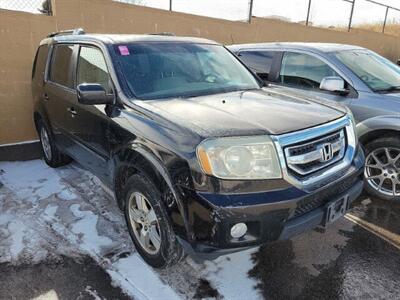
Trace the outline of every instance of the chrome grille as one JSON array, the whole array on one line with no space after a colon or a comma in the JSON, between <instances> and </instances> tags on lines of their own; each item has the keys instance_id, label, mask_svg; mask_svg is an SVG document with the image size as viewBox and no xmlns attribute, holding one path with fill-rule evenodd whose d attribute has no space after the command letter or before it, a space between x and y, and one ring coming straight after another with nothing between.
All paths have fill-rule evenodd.
<instances>
[{"instance_id":1,"label":"chrome grille","mask_svg":"<svg viewBox=\"0 0 400 300\"><path fill-rule=\"evenodd\" d=\"M352 120L347 115L341 118L328 123L298 131L284 134L271 136L275 144L282 169L283 178L295 186L305 191L310 192L320 187L328 185L334 179L339 177L351 164L356 153L357 141ZM319 161L309 163L308 167L315 163L314 171L308 171L302 176L292 169L293 166L298 167L298 164L294 164L288 165L287 156L284 150L293 148L299 152L289 153L288 157L306 154L315 150L314 146L320 140L330 137L335 141L337 132L344 138L345 147L339 153L339 160L335 157L329 162L324 164Z\"/></svg>"},{"instance_id":2,"label":"chrome grille","mask_svg":"<svg viewBox=\"0 0 400 300\"><path fill-rule=\"evenodd\" d=\"M296 174L296 175L305 176L318 171L343 159L346 149L346 140L344 130L343 128L340 130L325 136L316 138L302 143L285 147L284 150L286 161L288 169Z\"/></svg>"}]
</instances>

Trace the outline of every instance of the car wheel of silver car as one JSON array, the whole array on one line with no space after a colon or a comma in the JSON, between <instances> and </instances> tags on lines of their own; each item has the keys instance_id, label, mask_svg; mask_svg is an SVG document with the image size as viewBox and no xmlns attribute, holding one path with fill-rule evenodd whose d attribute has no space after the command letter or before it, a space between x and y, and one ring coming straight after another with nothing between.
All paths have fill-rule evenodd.
<instances>
[{"instance_id":1,"label":"car wheel of silver car","mask_svg":"<svg viewBox=\"0 0 400 300\"><path fill-rule=\"evenodd\" d=\"M386 200L400 200L400 140L393 137L387 137L374 140L366 145L366 164L364 172L364 175L367 191L371 194Z\"/></svg>"},{"instance_id":2,"label":"car wheel of silver car","mask_svg":"<svg viewBox=\"0 0 400 300\"><path fill-rule=\"evenodd\" d=\"M142 174L135 174L129 178L125 185L124 195L125 203L125 216L129 232L137 250L144 260L150 265L157 268L163 268L176 263L184 257L184 253L182 247L178 242L172 227L159 190L154 182L146 176Z\"/></svg>"},{"instance_id":3,"label":"car wheel of silver car","mask_svg":"<svg viewBox=\"0 0 400 300\"><path fill-rule=\"evenodd\" d=\"M72 160L68 156L60 152L56 145L51 131L49 127L43 120L39 120L37 124L37 128L43 154L44 159L47 164L52 167L58 167L69 163Z\"/></svg>"}]
</instances>

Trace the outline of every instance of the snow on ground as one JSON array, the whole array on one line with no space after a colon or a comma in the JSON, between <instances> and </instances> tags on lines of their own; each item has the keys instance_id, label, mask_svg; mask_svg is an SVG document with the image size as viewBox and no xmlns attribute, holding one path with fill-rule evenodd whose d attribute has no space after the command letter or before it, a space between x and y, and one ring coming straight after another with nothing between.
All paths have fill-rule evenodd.
<instances>
[{"instance_id":1,"label":"snow on ground","mask_svg":"<svg viewBox=\"0 0 400 300\"><path fill-rule=\"evenodd\" d=\"M36 263L54 255L64 255L70 257L89 255L110 274L114 284L121 287L126 293L136 299L171 299L192 298L195 294L201 279L209 281L212 288L216 289L221 296L227 299L256 299L261 297L255 288L256 281L248 277L247 273L253 266L251 259L252 250L221 257L215 260L202 263L195 262L190 257L181 263L166 270L154 270L145 263L135 251L128 234L123 216L112 197L104 191L99 180L90 173L81 169L75 164L52 170L41 160L23 162L0 162L0 180L4 185L0 190L0 263L7 262L15 265L22 264Z\"/></svg>"},{"instance_id":2,"label":"snow on ground","mask_svg":"<svg viewBox=\"0 0 400 300\"><path fill-rule=\"evenodd\" d=\"M27 262L21 254L25 251L29 251L29 259L37 261L46 257L45 253L51 251L62 254L67 255L71 252L75 255L84 254L90 255L109 272L116 283L120 283L125 291L136 299L175 299L179 298L175 292L161 281L153 270L143 263L137 263L139 259L132 246L126 231L124 221L113 201L102 189L99 181L89 173L80 169L75 166L54 170L45 166L42 161L14 163L1 163L0 167L3 171L0 180L4 183L4 187L7 191L1 204L2 213L6 212L1 222L2 228L9 236L4 247L4 253L10 252L7 256L1 255L2 259L16 263ZM55 249L39 246L40 242L45 235L56 245ZM118 264L118 259L112 256L126 251L129 255L125 264ZM130 280L125 275L139 275L140 281ZM45 248L42 252L35 252L37 248ZM126 270L131 268L134 272L126 274ZM41 253L40 257L36 256Z\"/></svg>"},{"instance_id":3,"label":"snow on ground","mask_svg":"<svg viewBox=\"0 0 400 300\"><path fill-rule=\"evenodd\" d=\"M76 195L70 191L67 185L63 184L58 174L52 169L43 165L43 162L39 160L21 163L7 162L2 163L2 170L8 174L2 175L3 183L13 191L22 200L29 200L33 202L47 198L52 195L56 195L59 199L70 200L76 197ZM62 175L62 170L59 175Z\"/></svg>"},{"instance_id":4,"label":"snow on ground","mask_svg":"<svg viewBox=\"0 0 400 300\"><path fill-rule=\"evenodd\" d=\"M213 261L207 261L202 265L195 265L194 268L202 267L203 269L201 272L205 278L212 282L214 286L218 291L221 294L227 299L256 299L261 297L257 290L249 287L254 287L256 283L254 280L248 277L247 273L253 266L251 259L251 254L255 252L258 248L253 249L235 253L228 255L219 257Z\"/></svg>"},{"instance_id":5,"label":"snow on ground","mask_svg":"<svg viewBox=\"0 0 400 300\"><path fill-rule=\"evenodd\" d=\"M89 256L110 276L114 285L119 287L134 299L160 299L164 300L202 298L232 299L289 298L310 298L311 293L316 293L312 298L320 299L326 297L335 298L333 293L339 288L338 295L353 295L352 289L357 288L360 296L367 290L369 295L374 295L387 291L385 295L396 295L397 280L395 264L397 253L388 250L376 236L362 230L344 218L338 221L324 232L320 230L314 230L287 241L273 243L268 246L223 256L211 261L202 261L193 257L187 257L183 262L164 270L155 270L148 266L136 252L128 234L124 218L115 201L105 190L99 180L90 173L81 169L74 163L58 169L51 169L41 160L22 162L0 162L0 180L4 185L0 190L0 264L5 263L15 266L28 265L51 261L62 256L77 262ZM381 255L370 272L367 277L364 269L376 255ZM88 287L84 293L96 299L96 291ZM362 205L367 206L372 201L363 200ZM383 278L376 289L374 282ZM353 259L361 265L354 267ZM367 282L363 287L359 282Z\"/></svg>"}]
</instances>

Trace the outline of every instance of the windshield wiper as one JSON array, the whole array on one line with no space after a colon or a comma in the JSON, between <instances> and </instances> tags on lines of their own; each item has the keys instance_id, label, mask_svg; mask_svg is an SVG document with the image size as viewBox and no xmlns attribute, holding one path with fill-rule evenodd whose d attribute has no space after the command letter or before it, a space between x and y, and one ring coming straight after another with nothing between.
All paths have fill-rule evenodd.
<instances>
[{"instance_id":1,"label":"windshield wiper","mask_svg":"<svg viewBox=\"0 0 400 300\"><path fill-rule=\"evenodd\" d=\"M244 91L242 92L253 90L257 90L260 88L243 88L237 87L239 88L220 88L209 90L204 91L192 92L183 93L173 97L180 98L194 98L199 97L216 94L227 93L237 92Z\"/></svg>"},{"instance_id":2,"label":"windshield wiper","mask_svg":"<svg viewBox=\"0 0 400 300\"><path fill-rule=\"evenodd\" d=\"M380 89L375 89L374 91L379 93L383 93L390 92L400 91L400 86L389 86L391 87Z\"/></svg>"}]
</instances>

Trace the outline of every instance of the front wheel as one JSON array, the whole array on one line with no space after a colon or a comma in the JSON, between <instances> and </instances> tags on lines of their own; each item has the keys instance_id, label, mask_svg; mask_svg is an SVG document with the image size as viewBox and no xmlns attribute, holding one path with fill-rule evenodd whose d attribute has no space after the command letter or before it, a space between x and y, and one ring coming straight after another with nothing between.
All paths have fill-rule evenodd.
<instances>
[{"instance_id":1,"label":"front wheel","mask_svg":"<svg viewBox=\"0 0 400 300\"><path fill-rule=\"evenodd\" d=\"M365 188L370 194L385 200L400 201L400 139L395 137L382 137L384 138L379 138L370 142L366 145L366 164L364 172Z\"/></svg>"},{"instance_id":2,"label":"front wheel","mask_svg":"<svg viewBox=\"0 0 400 300\"><path fill-rule=\"evenodd\" d=\"M129 232L137 250L144 260L150 265L156 268L163 268L176 263L183 258L184 254L182 247L177 241L164 206L162 202L160 193L155 184L145 176L133 175L127 182L125 190L125 216Z\"/></svg>"}]
</instances>

